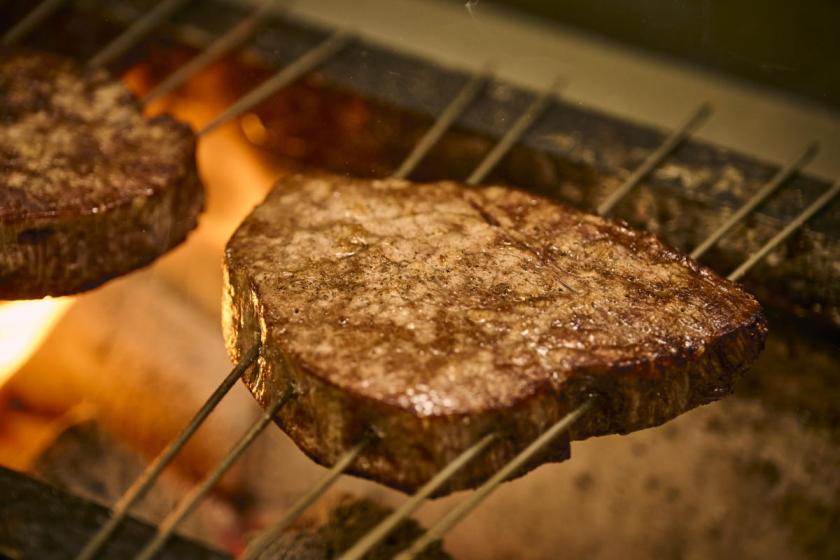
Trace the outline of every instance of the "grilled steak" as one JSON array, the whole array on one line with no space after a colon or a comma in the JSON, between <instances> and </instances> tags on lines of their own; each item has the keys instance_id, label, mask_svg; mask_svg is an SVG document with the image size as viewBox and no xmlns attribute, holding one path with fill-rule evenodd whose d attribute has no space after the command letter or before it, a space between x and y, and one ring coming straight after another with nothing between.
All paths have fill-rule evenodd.
<instances>
[{"instance_id":1,"label":"grilled steak","mask_svg":"<svg viewBox=\"0 0 840 560\"><path fill-rule=\"evenodd\" d=\"M0 294L0 299L33 298L79 292L148 263L184 239L195 225L203 204L203 192L195 165L195 137L189 127L166 116L145 119L138 103L124 86L101 71L83 69L67 59L43 53L4 50L0 52Z\"/></svg>"},{"instance_id":2,"label":"grilled steak","mask_svg":"<svg viewBox=\"0 0 840 560\"><path fill-rule=\"evenodd\" d=\"M441 493L478 484L553 423L594 393L597 404L572 428L571 438L632 431L660 424L693 407L724 396L761 350L766 327L758 302L735 285L660 243L653 235L507 187L469 188L455 183L413 184L401 180L368 181L328 176L298 176L278 185L241 225L226 247L224 330L230 354L235 359L260 340L263 356L244 382L264 406L292 382L299 395L280 412L278 422L305 452L321 463L331 464L371 429L379 436L352 465L350 471L400 489L414 490L486 432L497 431L504 438L458 474ZM558 441L540 461L563 459L568 455L568 441ZM285 356L295 365L287 376L281 366Z\"/></svg>"}]
</instances>

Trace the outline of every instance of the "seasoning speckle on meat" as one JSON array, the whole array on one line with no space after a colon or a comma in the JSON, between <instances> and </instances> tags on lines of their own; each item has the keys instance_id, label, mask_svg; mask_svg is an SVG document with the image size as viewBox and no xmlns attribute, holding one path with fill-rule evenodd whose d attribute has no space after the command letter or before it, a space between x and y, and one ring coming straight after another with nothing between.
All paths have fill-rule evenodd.
<instances>
[{"instance_id":1,"label":"seasoning speckle on meat","mask_svg":"<svg viewBox=\"0 0 840 560\"><path fill-rule=\"evenodd\" d=\"M146 264L181 241L194 226L203 204L203 193L195 166L195 138L190 128L169 117L147 118L127 88L101 70L83 69L68 59L49 54L18 50L1 50L0 55L0 298L27 298L74 293Z\"/></svg>"},{"instance_id":2,"label":"seasoning speckle on meat","mask_svg":"<svg viewBox=\"0 0 840 560\"><path fill-rule=\"evenodd\" d=\"M634 430L659 424L694 406L723 396L761 350L765 328L759 304L736 286L661 244L655 236L506 187L469 188L449 182L420 185L402 181L367 181L327 176L297 177L279 185L243 223L229 243L226 255L225 334L234 358L260 339L264 347L258 370L244 380L263 405L288 382L278 364L285 353L298 365L293 374L301 395L280 414L279 421L306 453L329 464L370 428L382 437L354 463L354 472L401 488L414 489L484 433L501 430L504 441L460 473L448 490L475 485L591 393L601 394L598 405L573 428L572 437ZM553 449L556 459L568 455L565 441Z\"/></svg>"}]
</instances>

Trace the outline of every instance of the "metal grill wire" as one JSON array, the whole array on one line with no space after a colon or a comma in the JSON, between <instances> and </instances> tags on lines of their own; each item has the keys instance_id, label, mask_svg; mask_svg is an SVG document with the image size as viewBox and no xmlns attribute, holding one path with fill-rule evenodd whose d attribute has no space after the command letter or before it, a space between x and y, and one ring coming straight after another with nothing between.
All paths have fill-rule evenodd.
<instances>
[{"instance_id":1,"label":"metal grill wire","mask_svg":"<svg viewBox=\"0 0 840 560\"><path fill-rule=\"evenodd\" d=\"M40 25L42 24L65 4L68 0L43 0L25 16L4 34L2 38L2 44L10 46L16 44L22 40Z\"/></svg>"},{"instance_id":2,"label":"metal grill wire","mask_svg":"<svg viewBox=\"0 0 840 560\"><path fill-rule=\"evenodd\" d=\"M91 559L98 554L122 522L130 509L151 487L165 468L173 459L232 386L255 361L259 353L259 345L247 352L184 430L147 468L115 505L110 518L84 547L76 558ZM198 135L204 135L243 113L338 53L349 42L350 34L338 31L241 98L200 130ZM145 98L146 102L176 88L220 56L242 44L252 33L268 12L268 7L274 3L270 0L260 6L248 17L209 45L191 61L175 72ZM398 173L404 176L410 173L452 124L477 96L490 78L488 64L483 72L469 80L402 165ZM231 451L214 473L185 499L161 524L157 536L141 553L140 558L151 557L162 547L178 523L191 512L213 484L264 428L266 424L261 420ZM163 22L181 3L165 1L161 5L166 9L158 9L141 18L96 55L89 64L98 66L106 64L125 53L156 25ZM339 461L341 468L334 468L320 486L305 494L296 509L301 511L321 494L367 444L362 442ZM290 524L297 515L288 515L284 517ZM508 134L507 139L511 144L515 137ZM290 393L283 404L294 396Z\"/></svg>"},{"instance_id":3,"label":"metal grill wire","mask_svg":"<svg viewBox=\"0 0 840 560\"><path fill-rule=\"evenodd\" d=\"M175 90L199 72L226 54L239 47L249 40L265 21L277 4L277 0L265 0L256 6L251 14L229 29L229 31L211 43L199 54L183 66L175 71L142 97L141 103L145 105L158 98L168 94Z\"/></svg>"},{"instance_id":4,"label":"metal grill wire","mask_svg":"<svg viewBox=\"0 0 840 560\"><path fill-rule=\"evenodd\" d=\"M561 425L566 429L580 416L592 406L597 404L595 397L590 397L587 401L540 436L524 451L507 464L490 479L481 486L469 497L445 514L420 537L416 540L403 552L397 556L395 560L409 560L416 557L429 545L440 538L462 520L486 498L512 473L531 456L550 443L551 439L547 436ZM726 278L732 281L739 279L788 236L833 199L840 191L840 180L811 205L804 209L789 225L767 242ZM756 197L762 196L761 200L767 197L768 185L774 185L773 191L788 180L815 152L815 145L811 145L798 157L789 164L783 167L777 175L755 195L746 201L735 213L741 220L757 207ZM362 549L351 548L340 560L356 560L376 544L370 536L378 530L377 526L359 542L367 541L368 546ZM723 236L719 227L698 246L711 246ZM726 232L738 222L732 222Z\"/></svg>"},{"instance_id":5,"label":"metal grill wire","mask_svg":"<svg viewBox=\"0 0 840 560\"><path fill-rule=\"evenodd\" d=\"M235 445L214 472L181 502L158 526L158 534L140 554L136 560L147 560L162 548L180 521L184 519L207 493L212 485L267 425L264 415L239 444ZM479 163L471 176L475 182L491 170L493 166L487 162L497 163L510 148L525 134L536 119L547 107L550 100L559 81L555 81L549 89L534 99L506 133ZM332 469L304 495L292 509L293 514L286 514L271 533L279 533L284 526L288 526L305 510L305 506L312 502L325 492L368 442L361 442L357 446L346 453L338 462L342 467ZM474 80L468 80L461 93L465 90L472 92L473 98L477 92L473 86ZM271 542L266 539L255 545L254 556ZM449 474L441 478L441 484L459 469L455 468L445 469ZM438 123L449 118L445 110L438 119ZM420 150L421 157L416 159L415 165L422 159L423 152ZM289 393L288 399L284 400L283 404L294 397ZM413 150L408 156L411 157L418 152ZM273 417L279 407L267 417ZM472 451L470 458L479 452ZM462 111L468 106L463 103ZM432 149L430 143L427 149Z\"/></svg>"},{"instance_id":6,"label":"metal grill wire","mask_svg":"<svg viewBox=\"0 0 840 560\"><path fill-rule=\"evenodd\" d=\"M257 345L247 352L184 430L144 472L113 508L111 518L77 556L83 559L94 558L133 505L154 483L158 476L239 378L257 358L260 349ZM590 399L550 428L470 496L444 516L397 558L404 560L413 558L432 542L441 537L478 505L517 468L571 425L594 404ZM237 101L204 127L199 134L206 134L246 111L337 54L350 42L351 34L338 31ZM275 413L295 395L291 389L278 398L234 447L214 472L189 494L159 526L157 536L137 558L148 559L160 550L179 522L195 507L216 481L267 425ZM496 436L489 433L445 468L402 506L345 553L343 560L360 558L422 504L423 500L460 468L492 444ZM168 78L146 101L176 88L214 60L245 42L268 12L274 0L266 0L249 17L212 43L192 61ZM626 180L597 207L598 214L607 214L711 114L711 106L702 104L656 148ZM470 79L412 151L393 177L405 178L471 103L489 78L487 69ZM692 252L692 258L700 257L814 157L819 147L812 144L784 167ZM163 0L90 59L90 66L103 66L121 56L184 4L187 0ZM556 82L529 106L465 181L469 184L478 185L547 108L557 87ZM775 248L840 194L840 181L837 181L727 277L734 281L740 279ZM276 535L324 491L368 444L367 439L349 451L298 503L269 534ZM60 8L66 0L44 0L2 37L2 44L17 44ZM250 548L249 557L255 556L263 547Z\"/></svg>"}]
</instances>

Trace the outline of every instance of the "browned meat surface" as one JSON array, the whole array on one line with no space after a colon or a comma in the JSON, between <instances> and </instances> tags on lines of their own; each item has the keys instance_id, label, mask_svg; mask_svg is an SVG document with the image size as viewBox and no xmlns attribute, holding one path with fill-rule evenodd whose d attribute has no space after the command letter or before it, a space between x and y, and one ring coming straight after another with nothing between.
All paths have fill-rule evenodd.
<instances>
[{"instance_id":1,"label":"browned meat surface","mask_svg":"<svg viewBox=\"0 0 840 560\"><path fill-rule=\"evenodd\" d=\"M73 293L91 288L109 279L147 264L184 239L188 231L194 228L203 204L203 192L195 165L195 138L190 128L167 116L146 118L128 89L102 71L82 69L69 60L45 53L2 50L0 54L0 299L32 298Z\"/></svg>"},{"instance_id":2,"label":"browned meat surface","mask_svg":"<svg viewBox=\"0 0 840 560\"><path fill-rule=\"evenodd\" d=\"M233 359L261 340L262 358L244 382L264 406L292 382L299 395L281 411L277 420L302 449L320 463L331 464L370 430L380 437L351 466L354 473L408 491L420 485L482 435L495 430L504 435L499 442L457 475L443 492L476 485L590 394L599 395L596 406L573 427L571 438L632 431L660 424L691 408L725 396L761 350L766 329L759 303L740 288L664 245L652 235L506 187L470 188L454 183L414 184L403 181L366 181L322 175L296 177L278 185L241 225L226 247L224 332ZM540 461L567 458L568 441L558 441ZM281 365L285 354L295 364L289 380Z\"/></svg>"}]
</instances>

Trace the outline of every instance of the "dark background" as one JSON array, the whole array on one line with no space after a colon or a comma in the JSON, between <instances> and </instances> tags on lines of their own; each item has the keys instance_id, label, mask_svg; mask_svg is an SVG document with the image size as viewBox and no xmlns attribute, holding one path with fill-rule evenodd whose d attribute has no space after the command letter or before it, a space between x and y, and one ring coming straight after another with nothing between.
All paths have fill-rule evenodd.
<instances>
[{"instance_id":1,"label":"dark background","mask_svg":"<svg viewBox=\"0 0 840 560\"><path fill-rule=\"evenodd\" d=\"M840 1L830 0L618 0L477 0L470 2L479 11L483 5L503 6L610 38L623 43L662 53L828 105L840 109Z\"/></svg>"}]
</instances>

